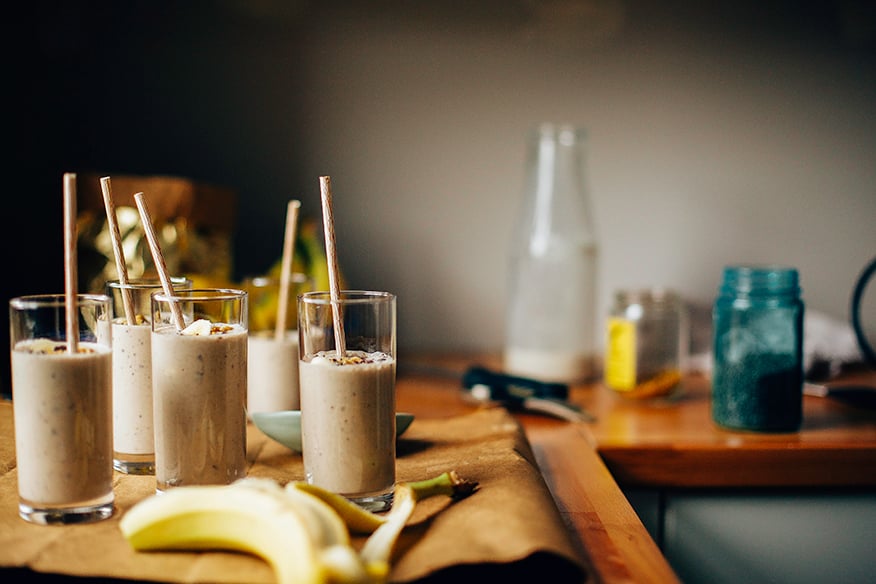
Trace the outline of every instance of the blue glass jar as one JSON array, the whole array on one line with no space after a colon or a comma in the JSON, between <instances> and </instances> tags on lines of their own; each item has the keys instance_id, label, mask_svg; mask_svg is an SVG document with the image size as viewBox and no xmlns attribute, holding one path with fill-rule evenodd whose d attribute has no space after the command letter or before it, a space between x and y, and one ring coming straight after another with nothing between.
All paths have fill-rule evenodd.
<instances>
[{"instance_id":1,"label":"blue glass jar","mask_svg":"<svg viewBox=\"0 0 876 584\"><path fill-rule=\"evenodd\" d=\"M723 278L713 309L713 333L712 416L715 423L728 429L776 432L797 431L802 422L803 352L803 323L804 309L797 270L789 267L741 265L724 267Z\"/></svg>"}]
</instances>

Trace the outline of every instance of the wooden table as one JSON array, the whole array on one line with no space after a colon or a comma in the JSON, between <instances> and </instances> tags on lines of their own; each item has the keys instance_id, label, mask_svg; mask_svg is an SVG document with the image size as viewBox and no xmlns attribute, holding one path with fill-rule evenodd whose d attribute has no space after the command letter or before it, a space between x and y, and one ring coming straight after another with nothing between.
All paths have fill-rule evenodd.
<instances>
[{"instance_id":1,"label":"wooden table","mask_svg":"<svg viewBox=\"0 0 876 584\"><path fill-rule=\"evenodd\" d=\"M622 489L629 487L838 486L876 486L876 415L822 398L804 398L804 425L800 432L781 434L731 432L715 427L710 418L707 380L697 377L686 378L686 391L679 400L665 403L628 401L596 383L571 388L571 400L594 413L597 421L572 423L536 414L516 413L526 432L545 479L581 553L593 571L595 581L605 583L678 583L679 579L629 503ZM475 363L496 369L499 362L493 357L447 355L404 355L398 378L398 409L423 418L451 417L471 411L478 406L464 399L460 376ZM876 385L876 373L866 372L848 379ZM11 448L11 444L0 444L0 450Z\"/></svg>"},{"instance_id":2,"label":"wooden table","mask_svg":"<svg viewBox=\"0 0 876 584\"><path fill-rule=\"evenodd\" d=\"M571 423L541 415L516 413L524 427L547 483L561 512L598 582L655 583L675 583L679 580L632 508L596 450L592 433L585 423ZM418 417L447 417L462 414L478 407L463 397L461 375L469 366L476 364L495 366L495 359L429 355L406 357L407 366L401 369L398 379L398 410L414 413Z\"/></svg>"},{"instance_id":3,"label":"wooden table","mask_svg":"<svg viewBox=\"0 0 876 584\"><path fill-rule=\"evenodd\" d=\"M520 413L518 417L525 429L540 468L570 533L593 577L587 583L610 583L676 584L680 581L641 522L594 448L587 426L582 423L571 423L543 416ZM420 419L451 417L471 412L480 406L464 399L460 379L456 372L462 372L475 361L463 358L452 361L452 368L436 374L434 369L403 368L398 375L398 410L414 413ZM14 446L12 441L1 441L0 450L5 461L14 461ZM26 579L35 574L25 569L15 570L4 570L4 575L10 577L20 575ZM4 427L12 427L11 408L3 408ZM67 577L58 575L49 580L57 582L68 581ZM428 363L441 365L443 361L429 358Z\"/></svg>"},{"instance_id":4,"label":"wooden table","mask_svg":"<svg viewBox=\"0 0 876 584\"><path fill-rule=\"evenodd\" d=\"M598 382L571 388L570 399L595 415L597 421L574 424L539 415L520 413L515 415L522 422L556 502L601 582L677 582L677 577L625 498L622 489L641 487L655 488L820 487L876 487L876 412L860 409L826 398L804 396L804 422L800 432L772 434L723 430L711 421L708 379L697 375L686 377L683 395L671 401L640 402L619 396ZM407 356L399 381L399 410L409 410L420 416L453 415L474 407L462 398L460 376L469 366L477 364L498 369L497 357ZM863 370L845 375L842 382L876 386L876 371Z\"/></svg>"}]
</instances>

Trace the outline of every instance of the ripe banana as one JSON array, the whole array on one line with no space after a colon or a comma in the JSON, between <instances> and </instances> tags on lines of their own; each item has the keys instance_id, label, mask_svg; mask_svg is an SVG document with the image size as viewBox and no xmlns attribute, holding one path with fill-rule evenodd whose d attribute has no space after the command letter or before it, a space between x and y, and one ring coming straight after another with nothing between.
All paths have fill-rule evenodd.
<instances>
[{"instance_id":1,"label":"ripe banana","mask_svg":"<svg viewBox=\"0 0 876 584\"><path fill-rule=\"evenodd\" d=\"M120 529L133 548L139 550L183 549L190 550L221 549L248 552L262 558L271 565L280 584L307 583L321 584L327 580L327 571L321 560L318 547L302 514L289 500L260 488L210 485L178 487L159 495L154 495L139 502L124 514L120 521Z\"/></svg>"},{"instance_id":2,"label":"ripe banana","mask_svg":"<svg viewBox=\"0 0 876 584\"><path fill-rule=\"evenodd\" d=\"M167 549L216 550L220 549L247 552L262 558L272 566L279 584L315 583L376 584L384 582L388 576L392 549L418 501L438 494L462 499L476 490L478 483L462 479L451 470L429 480L397 484L393 508L385 515L376 514L361 508L337 494L303 482L292 482L283 487L270 479L247 477L230 485L190 486L178 487L140 501L124 514L120 521L121 531L134 549L143 551ZM351 545L350 530L370 534L360 554Z\"/></svg>"}]
</instances>

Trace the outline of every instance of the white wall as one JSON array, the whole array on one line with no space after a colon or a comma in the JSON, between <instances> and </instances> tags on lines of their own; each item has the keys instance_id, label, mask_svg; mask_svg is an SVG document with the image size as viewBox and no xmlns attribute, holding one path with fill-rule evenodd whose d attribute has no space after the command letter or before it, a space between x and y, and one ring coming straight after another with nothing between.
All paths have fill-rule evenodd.
<instances>
[{"instance_id":1,"label":"white wall","mask_svg":"<svg viewBox=\"0 0 876 584\"><path fill-rule=\"evenodd\" d=\"M401 348L497 350L502 346L506 248L521 195L525 131L541 121L569 121L589 127L592 198L602 245L601 313L617 287L672 285L693 301L710 305L724 264L739 262L779 262L799 267L807 306L845 320L854 278L876 252L876 51L873 14L854 18L863 38L841 22L842 8L869 5L852 0L803 3L772 1L518 0L329 2L274 0L224 0L211 4L99 2L22 4L10 86L17 100L10 177L19 179L17 204L40 205L18 214L44 233L46 208L60 215L60 175L67 170L185 175L232 187L242 195L234 261L238 276L262 271L280 256L286 200L300 197L304 216L320 216L318 176L332 175L340 261L353 287L390 289L399 295L399 340Z\"/></svg>"},{"instance_id":2,"label":"white wall","mask_svg":"<svg viewBox=\"0 0 876 584\"><path fill-rule=\"evenodd\" d=\"M570 121L589 127L592 197L602 244L603 273L599 284L604 314L611 292L620 287L672 285L694 302L711 303L723 265L736 262L779 262L799 268L808 307L846 320L853 280L876 251L876 76L872 53L858 51L839 36L808 36L788 23L786 35L761 33L756 23L733 30L733 12L678 20L669 13L651 15L611 12L622 3L598 2L610 9L599 32L578 43L550 42L523 24L403 20L376 18L348 27L320 21L308 32L303 102L309 118L300 139L306 144L304 174L314 176L306 208L318 213L317 175L332 174L340 259L354 285L391 289L400 296L400 343L406 347L494 349L502 345L506 247L523 180L523 134L539 121Z\"/></svg>"}]
</instances>

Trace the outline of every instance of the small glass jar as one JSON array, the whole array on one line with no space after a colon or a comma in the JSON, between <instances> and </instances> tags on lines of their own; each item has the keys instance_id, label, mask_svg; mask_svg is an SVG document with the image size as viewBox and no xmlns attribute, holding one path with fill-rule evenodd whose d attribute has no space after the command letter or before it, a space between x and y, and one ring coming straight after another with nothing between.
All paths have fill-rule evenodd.
<instances>
[{"instance_id":1,"label":"small glass jar","mask_svg":"<svg viewBox=\"0 0 876 584\"><path fill-rule=\"evenodd\" d=\"M802 422L803 353L803 328L804 308L796 269L780 266L725 266L722 281L713 308L712 418L718 425L730 429L777 432L798 430Z\"/></svg>"},{"instance_id":2,"label":"small glass jar","mask_svg":"<svg viewBox=\"0 0 876 584\"><path fill-rule=\"evenodd\" d=\"M604 382L606 386L628 397L639 399L665 397L676 394L680 387L689 349L689 319L686 307L680 296L670 289L646 289L633 291L623 290L616 292L606 328L606 348L604 368Z\"/></svg>"}]
</instances>

